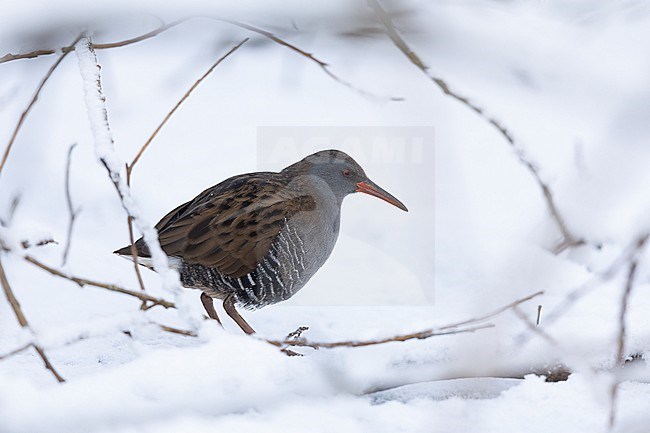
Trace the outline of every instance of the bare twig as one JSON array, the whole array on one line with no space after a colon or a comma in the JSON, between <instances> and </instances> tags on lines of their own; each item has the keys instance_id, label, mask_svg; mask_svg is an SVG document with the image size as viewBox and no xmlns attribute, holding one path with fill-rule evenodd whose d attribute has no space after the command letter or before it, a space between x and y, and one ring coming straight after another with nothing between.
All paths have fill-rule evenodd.
<instances>
[{"instance_id":1,"label":"bare twig","mask_svg":"<svg viewBox=\"0 0 650 433\"><path fill-rule=\"evenodd\" d=\"M535 325L538 326L540 325L541 317L542 307L541 303L537 308L537 315Z\"/></svg>"},{"instance_id":2,"label":"bare twig","mask_svg":"<svg viewBox=\"0 0 650 433\"><path fill-rule=\"evenodd\" d=\"M43 50L36 50L31 52L20 54L15 54L9 53L1 57L0 58L0 64L3 63L15 60L34 58L45 55L50 55L55 54L58 50L50 49L45 49Z\"/></svg>"},{"instance_id":3,"label":"bare twig","mask_svg":"<svg viewBox=\"0 0 650 433\"><path fill-rule=\"evenodd\" d=\"M104 289L114 292L125 294L137 298L141 300L150 302L154 305L159 305L165 308L176 308L175 303L162 299L151 296L145 293L129 290L116 285L101 282L72 275L52 267L42 262L31 256L27 255L23 257L28 263L30 263L55 276L66 279L82 287L86 286L86 285Z\"/></svg>"},{"instance_id":4,"label":"bare twig","mask_svg":"<svg viewBox=\"0 0 650 433\"><path fill-rule=\"evenodd\" d=\"M98 50L122 47L143 41L154 37L182 23L189 18L182 18L167 24L165 24L154 30L137 37L132 38L116 42L110 43L94 43L92 46L93 48ZM72 46L68 47L68 49L74 49L74 43Z\"/></svg>"},{"instance_id":5,"label":"bare twig","mask_svg":"<svg viewBox=\"0 0 650 433\"><path fill-rule=\"evenodd\" d=\"M170 333L187 336L194 337L198 336L195 332L187 330L180 329L160 324L158 324L159 328L164 331Z\"/></svg>"},{"instance_id":6,"label":"bare twig","mask_svg":"<svg viewBox=\"0 0 650 433\"><path fill-rule=\"evenodd\" d=\"M133 227L133 217L127 214L127 223L129 235L130 243L130 248L132 256L135 274L141 291L146 292L146 290L143 279L141 274L140 267L138 259L137 249L135 245L135 239ZM149 308L146 301L143 300L141 304L140 309L144 311ZM130 189L130 175L127 164L126 168L127 172L127 185Z\"/></svg>"},{"instance_id":7,"label":"bare twig","mask_svg":"<svg viewBox=\"0 0 650 433\"><path fill-rule=\"evenodd\" d=\"M245 43L250 39L246 38L232 48L212 64L208 70L194 83L181 98L156 128L151 135L138 152L131 163L127 167L127 178L130 179L130 176L134 167L150 144L159 132L176 111L182 104L201 83L206 78L211 74L218 65L241 47Z\"/></svg>"},{"instance_id":8,"label":"bare twig","mask_svg":"<svg viewBox=\"0 0 650 433\"><path fill-rule=\"evenodd\" d=\"M616 257L605 271L582 284L568 293L560 303L549 313L545 314L545 322L544 326L548 327L554 323L568 311L579 300L596 288L599 287L602 282L607 281L614 277L624 265L630 262L630 261L647 242L650 235L646 234L641 236L626 247L620 255ZM520 335L518 338L527 339L526 335Z\"/></svg>"},{"instance_id":9,"label":"bare twig","mask_svg":"<svg viewBox=\"0 0 650 433\"><path fill-rule=\"evenodd\" d=\"M532 294L522 298L518 299L495 310L482 316L476 318L470 319L460 322L458 322L438 328L443 330L476 323L484 321L494 317L527 301L544 294L544 291L539 291Z\"/></svg>"},{"instance_id":10,"label":"bare twig","mask_svg":"<svg viewBox=\"0 0 650 433\"><path fill-rule=\"evenodd\" d=\"M385 11L377 0L368 0L368 4L375 14L384 28L387 35L398 49L446 95L461 103L473 111L481 118L495 128L514 150L518 158L533 177L542 192L548 209L562 236L560 243L553 251L557 254L568 247L582 245L585 241L572 235L558 209L550 188L540 175L539 170L525 154L523 150L516 142L512 134L503 123L486 113L484 109L467 98L452 90L445 80L432 74L429 69L420 58L409 46L396 29L389 14Z\"/></svg>"},{"instance_id":11,"label":"bare twig","mask_svg":"<svg viewBox=\"0 0 650 433\"><path fill-rule=\"evenodd\" d=\"M133 260L134 270L138 284L142 292L146 292L146 290L143 279L141 273L139 264L138 259L137 249L135 245L135 240L133 226L133 216L127 216L127 221L130 243L131 244L130 248ZM147 303L144 299L139 307L143 310L148 310Z\"/></svg>"},{"instance_id":12,"label":"bare twig","mask_svg":"<svg viewBox=\"0 0 650 433\"><path fill-rule=\"evenodd\" d=\"M153 132L149 138L140 149L131 163L126 165L126 177L127 187L131 187L131 177L133 169L135 165L161 129L181 105L200 84L206 77L212 73L217 66L250 39L246 38L218 59L190 88L176 104ZM145 291L144 283L142 278L138 261L138 256L137 249L135 245L135 239L133 227L133 222L134 218L131 215L127 215L127 222L131 247L131 254L137 279L142 291ZM141 309L147 309L146 302L142 302Z\"/></svg>"},{"instance_id":13,"label":"bare twig","mask_svg":"<svg viewBox=\"0 0 650 433\"><path fill-rule=\"evenodd\" d=\"M74 226L79 210L74 208L72 201L70 189L70 179L71 161L72 153L77 144L78 143L73 143L68 150L67 157L65 177L65 192L66 200L69 216L69 221L67 234L67 238L62 260L62 267L66 264L72 240L72 234Z\"/></svg>"},{"instance_id":14,"label":"bare twig","mask_svg":"<svg viewBox=\"0 0 650 433\"><path fill-rule=\"evenodd\" d=\"M540 328L528 318L528 316L516 305L513 309L514 314L524 323L531 332L539 336L553 346L559 347L557 341L547 333Z\"/></svg>"},{"instance_id":15,"label":"bare twig","mask_svg":"<svg viewBox=\"0 0 650 433\"><path fill-rule=\"evenodd\" d=\"M140 42L154 37L178 25L188 19L181 19L164 25L154 30L137 37L111 43L97 44L93 44L93 48L98 49L105 49L121 47ZM43 49L21 54L12 54L10 53L0 57L0 64L16 60L34 58L45 55L50 55L56 53L57 50L51 49ZM63 47L58 50L62 52L66 54L74 50L75 43L64 47Z\"/></svg>"},{"instance_id":16,"label":"bare twig","mask_svg":"<svg viewBox=\"0 0 650 433\"><path fill-rule=\"evenodd\" d=\"M0 355L0 360L4 360L9 358L26 350L32 347L33 343L28 343L15 349L9 352L2 355Z\"/></svg>"},{"instance_id":17,"label":"bare twig","mask_svg":"<svg viewBox=\"0 0 650 433\"><path fill-rule=\"evenodd\" d=\"M387 99L391 101L401 101L405 98L397 97L384 97L378 96L357 87L332 72L327 63L317 58L313 55L281 38L271 32L252 25L237 21L213 17L204 17L239 27L246 30L263 36L275 43L285 47L293 51L312 62L313 62L320 68L331 78L337 82L364 96L379 99ZM157 29L137 37L113 43L97 44L92 44L92 48L97 49L106 49L126 46L152 38L184 22L196 17L187 17L162 26ZM56 50L37 50L28 53L20 54L7 54L0 58L0 64L6 62L22 59L33 58L41 56L54 54ZM74 50L74 44L60 49L62 52L67 53Z\"/></svg>"},{"instance_id":18,"label":"bare twig","mask_svg":"<svg viewBox=\"0 0 650 433\"><path fill-rule=\"evenodd\" d=\"M381 339L369 340L353 340L334 342L314 342L299 338L287 338L284 340L265 340L269 343L278 347L292 346L305 347L310 347L315 349L324 348L351 347L359 347L377 345L392 342L399 342L417 339L425 339L436 336L473 332L483 329L493 327L493 324L485 324L462 328L461 326L482 322L503 312L512 309L521 304L544 293L541 291L516 300L487 314L474 318L439 327L427 329L419 332L398 335Z\"/></svg>"},{"instance_id":19,"label":"bare twig","mask_svg":"<svg viewBox=\"0 0 650 433\"><path fill-rule=\"evenodd\" d=\"M37 101L41 91L53 73L63 60L67 56L68 52L63 52L63 54L54 62L40 82L26 109L23 111L6 147L0 163L0 176L5 165L11 149L22 126L25 121L28 114ZM77 43L80 40L81 34L74 40L73 45Z\"/></svg>"},{"instance_id":20,"label":"bare twig","mask_svg":"<svg viewBox=\"0 0 650 433\"><path fill-rule=\"evenodd\" d=\"M617 372L625 362L626 319L629 301L630 296L633 288L638 264L638 260L635 258L629 263L628 273L620 304L619 321L619 329L617 341L617 350L615 364L615 371ZM620 385L618 374L616 373L610 391L610 402L609 425L610 429L613 428L616 418L616 409L619 385Z\"/></svg>"},{"instance_id":21,"label":"bare twig","mask_svg":"<svg viewBox=\"0 0 650 433\"><path fill-rule=\"evenodd\" d=\"M31 329L18 301L15 296L7 278L4 268L0 259L0 283L2 286L7 299L21 327L28 329L33 332ZM35 344L31 344L34 348L43 362L47 370L49 370L59 383L66 381L63 378L56 370L49 360L42 348Z\"/></svg>"},{"instance_id":22,"label":"bare twig","mask_svg":"<svg viewBox=\"0 0 650 433\"><path fill-rule=\"evenodd\" d=\"M273 42L287 48L314 63L331 78L340 84L364 96L372 98L387 99L391 101L403 101L405 98L397 97L391 97L383 98L361 89L355 86L349 82L344 80L332 72L329 68L329 64L319 59L312 54L281 38L273 33L255 26L234 20L216 18L216 20L224 22L258 34L269 39Z\"/></svg>"},{"instance_id":23,"label":"bare twig","mask_svg":"<svg viewBox=\"0 0 650 433\"><path fill-rule=\"evenodd\" d=\"M303 339L277 340L264 340L273 345L279 347L287 346L306 347L310 347L315 349L326 348L351 347L360 347L376 345L392 342L401 342L416 339L425 339L436 336L449 335L472 332L483 329L494 327L494 324L484 324L471 327L459 329L439 330L430 329L423 331L408 334L404 334L382 339L372 340L353 340L334 342L314 342Z\"/></svg>"}]
</instances>

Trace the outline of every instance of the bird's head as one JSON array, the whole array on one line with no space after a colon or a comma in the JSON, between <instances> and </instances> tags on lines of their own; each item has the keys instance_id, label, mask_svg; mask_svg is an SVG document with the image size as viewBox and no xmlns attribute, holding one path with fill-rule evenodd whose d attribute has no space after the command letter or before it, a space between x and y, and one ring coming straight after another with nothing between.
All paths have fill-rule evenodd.
<instances>
[{"instance_id":1,"label":"bird's head","mask_svg":"<svg viewBox=\"0 0 650 433\"><path fill-rule=\"evenodd\" d=\"M325 150L313 154L285 169L285 171L294 171L317 176L326 182L336 196L342 198L352 193L361 192L377 197L407 212L407 207L399 200L369 179L360 165L352 158L344 152L336 150Z\"/></svg>"}]
</instances>

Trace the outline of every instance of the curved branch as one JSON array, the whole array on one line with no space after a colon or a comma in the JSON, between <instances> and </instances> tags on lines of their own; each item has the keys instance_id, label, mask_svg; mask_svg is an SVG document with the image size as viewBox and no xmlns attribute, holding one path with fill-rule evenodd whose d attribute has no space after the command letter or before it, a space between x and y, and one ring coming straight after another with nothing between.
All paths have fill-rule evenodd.
<instances>
[{"instance_id":1,"label":"curved branch","mask_svg":"<svg viewBox=\"0 0 650 433\"><path fill-rule=\"evenodd\" d=\"M483 329L494 327L494 324L483 324L462 328L461 326L473 325L496 316L508 310L516 308L519 305L543 294L543 290L516 300L482 316L434 328L412 333L396 335L396 336L372 340L351 340L335 342L314 342L301 338L291 338L291 334L284 340L263 340L275 346L280 347L294 346L299 347L310 347L315 349L324 348L353 347L360 347L376 345L394 342L401 342L416 339L425 339L436 336L449 335L472 332Z\"/></svg>"}]
</instances>

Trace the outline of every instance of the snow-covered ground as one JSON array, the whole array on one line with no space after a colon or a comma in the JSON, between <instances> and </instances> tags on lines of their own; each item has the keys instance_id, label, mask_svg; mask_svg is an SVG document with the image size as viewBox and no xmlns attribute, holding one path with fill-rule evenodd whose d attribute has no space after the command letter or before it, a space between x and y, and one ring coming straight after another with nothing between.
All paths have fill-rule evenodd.
<instances>
[{"instance_id":1,"label":"snow-covered ground","mask_svg":"<svg viewBox=\"0 0 650 433\"><path fill-rule=\"evenodd\" d=\"M303 336L312 341L364 340L412 332L476 317L542 289L545 293L519 307L531 322L542 304L541 328L554 342L535 335L512 310L488 320L496 326L476 332L358 348L298 349L304 357L287 357L271 345L245 335L228 319L225 332L203 317L197 291L183 290L176 300L187 315L157 307L141 313L138 299L56 278L26 262L18 252L2 252L2 266L34 334L21 330L9 304L0 295L0 356L36 339L66 382L59 385L32 348L0 361L0 433L27 432L332 431L355 432L607 432L619 328L620 302L627 279L627 257L607 279L601 275L650 228L650 202L647 194L650 128L650 8L642 1L492 1L383 3L411 12L394 17L396 26L430 71L506 125L550 189L571 234L589 242L556 255L552 251L561 236L535 179L497 130L467 107L446 96L380 32L366 32L371 10L351 2L315 2L311 7L284 1L236 5L191 1L181 7L155 2L61 2L26 0L0 13L0 56L70 45L83 23L95 30L94 42L112 42L138 36L166 22L190 14L233 17L267 29L329 64L329 70L354 88L339 83L308 59L255 33L210 19L193 19L143 42L97 52L117 157L129 162L170 109L213 62L246 36L252 38L205 79L159 133L133 171L132 194L145 222L154 223L172 208L231 175L258 170L278 170L320 148L340 148L357 159L372 179L410 207L407 214L368 196L346 198L339 241L329 261L300 293L287 302L243 314L263 338L281 339L300 326L310 326ZM18 135L0 178L0 218L8 223L13 198L21 198L9 225L0 232L3 242L52 236L58 243L28 249L29 255L72 274L139 290L132 264L110 253L128 243L126 215L105 169L96 159L77 56L71 52L52 75ZM650 421L650 376L645 359L650 348L650 275L642 248L627 313L625 355L641 357L622 371L614 432L646 432ZM56 58L49 56L0 63L0 146L5 146L36 87ZM69 219L65 195L66 156L72 142L70 193L78 213L67 263L62 265ZM148 294L172 300L158 274L142 269ZM536 375L562 364L575 371L566 382L550 383ZM584 285L590 290L561 315L555 314L570 292ZM162 332L158 323L187 330L198 321L197 338Z\"/></svg>"}]
</instances>

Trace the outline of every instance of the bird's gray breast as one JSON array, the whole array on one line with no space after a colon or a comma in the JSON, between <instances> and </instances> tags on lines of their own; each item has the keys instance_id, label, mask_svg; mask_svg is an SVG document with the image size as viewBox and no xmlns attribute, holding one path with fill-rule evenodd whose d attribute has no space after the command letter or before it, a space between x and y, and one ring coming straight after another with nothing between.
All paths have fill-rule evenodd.
<instances>
[{"instance_id":1,"label":"bird's gray breast","mask_svg":"<svg viewBox=\"0 0 650 433\"><path fill-rule=\"evenodd\" d=\"M328 195L326 190L315 197L316 205L314 210L298 212L285 222L277 237L271 245L267 254L260 262L252 274L255 284L238 298L239 303L245 306L256 308L288 299L301 289L328 259L337 241L340 224L340 204L333 195Z\"/></svg>"}]
</instances>

